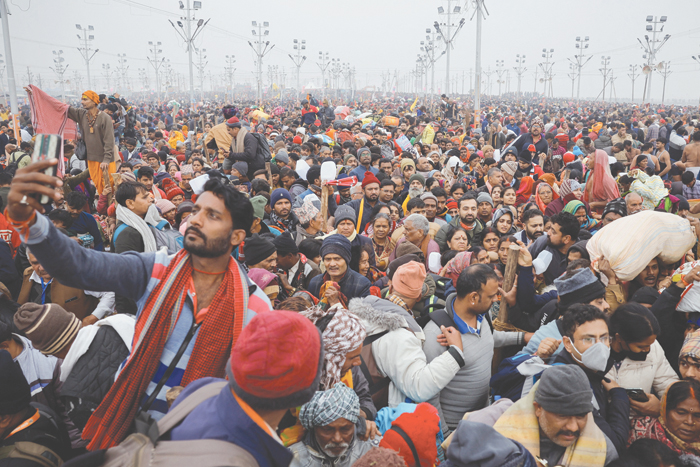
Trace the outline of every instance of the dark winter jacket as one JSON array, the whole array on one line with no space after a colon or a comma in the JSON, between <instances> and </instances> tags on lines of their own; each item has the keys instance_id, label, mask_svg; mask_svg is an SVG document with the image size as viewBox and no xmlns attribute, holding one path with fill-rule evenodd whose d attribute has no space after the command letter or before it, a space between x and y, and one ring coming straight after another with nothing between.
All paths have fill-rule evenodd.
<instances>
[{"instance_id":1,"label":"dark winter jacket","mask_svg":"<svg viewBox=\"0 0 700 467\"><path fill-rule=\"evenodd\" d=\"M340 292L349 299L358 297L363 298L369 296L371 283L367 278L348 268L346 274L339 282L341 288ZM309 284L309 292L316 297L319 298L320 289L324 281L325 274L314 277Z\"/></svg>"}]
</instances>

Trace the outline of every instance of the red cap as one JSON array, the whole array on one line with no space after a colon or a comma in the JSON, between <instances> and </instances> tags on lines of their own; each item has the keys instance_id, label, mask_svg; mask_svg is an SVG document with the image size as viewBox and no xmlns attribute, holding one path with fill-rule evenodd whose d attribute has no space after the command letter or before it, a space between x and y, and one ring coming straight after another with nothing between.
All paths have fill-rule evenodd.
<instances>
[{"instance_id":1,"label":"red cap","mask_svg":"<svg viewBox=\"0 0 700 467\"><path fill-rule=\"evenodd\" d=\"M323 359L322 344L319 332L309 319L295 312L287 311L268 311L257 315L244 327L231 351L229 382L237 394L247 401L253 401L258 408L264 405L280 405L285 398L289 399L281 407L293 407L309 401L318 387Z\"/></svg>"},{"instance_id":2,"label":"red cap","mask_svg":"<svg viewBox=\"0 0 700 467\"><path fill-rule=\"evenodd\" d=\"M238 118L235 116L227 120L227 126L240 126L240 122Z\"/></svg>"},{"instance_id":3,"label":"red cap","mask_svg":"<svg viewBox=\"0 0 700 467\"><path fill-rule=\"evenodd\" d=\"M528 151L531 152L536 152L536 147L532 144L531 143L528 147Z\"/></svg>"},{"instance_id":4,"label":"red cap","mask_svg":"<svg viewBox=\"0 0 700 467\"><path fill-rule=\"evenodd\" d=\"M446 202L446 207L448 210L453 209L458 209L458 203L453 198L449 198Z\"/></svg>"},{"instance_id":5,"label":"red cap","mask_svg":"<svg viewBox=\"0 0 700 467\"><path fill-rule=\"evenodd\" d=\"M562 157L564 163L567 164L572 162L575 160L575 156L574 154L570 152L566 152Z\"/></svg>"},{"instance_id":6,"label":"red cap","mask_svg":"<svg viewBox=\"0 0 700 467\"><path fill-rule=\"evenodd\" d=\"M434 439L439 431L439 416L436 408L425 402L417 405L413 413L403 413L392 423L392 427L400 428L413 443L413 449L408 445L404 437L397 430L389 428L385 433L379 446L397 452L404 460L407 465L432 465L437 455L437 447ZM414 452L418 455L419 459L415 459Z\"/></svg>"},{"instance_id":7,"label":"red cap","mask_svg":"<svg viewBox=\"0 0 700 467\"><path fill-rule=\"evenodd\" d=\"M364 188L369 184L375 183L377 184L381 184L380 182L374 174L370 171L366 171L362 182L362 188Z\"/></svg>"},{"instance_id":8,"label":"red cap","mask_svg":"<svg viewBox=\"0 0 700 467\"><path fill-rule=\"evenodd\" d=\"M293 143L296 144L301 145L303 142L302 136L298 135L293 138Z\"/></svg>"}]
</instances>

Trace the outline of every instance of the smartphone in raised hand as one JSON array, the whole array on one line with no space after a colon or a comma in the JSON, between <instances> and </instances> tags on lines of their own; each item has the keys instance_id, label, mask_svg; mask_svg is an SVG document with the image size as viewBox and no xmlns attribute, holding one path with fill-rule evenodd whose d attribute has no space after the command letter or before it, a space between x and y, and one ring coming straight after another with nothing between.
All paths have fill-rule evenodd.
<instances>
[{"instance_id":1,"label":"smartphone in raised hand","mask_svg":"<svg viewBox=\"0 0 700 467\"><path fill-rule=\"evenodd\" d=\"M31 162L33 163L45 161L58 160L63 142L61 135L49 134L38 134L35 139L34 148L31 158ZM52 200L46 195L32 195L38 200L40 204L47 204ZM45 174L51 176L56 176L57 170L57 165L52 165L43 171Z\"/></svg>"}]
</instances>

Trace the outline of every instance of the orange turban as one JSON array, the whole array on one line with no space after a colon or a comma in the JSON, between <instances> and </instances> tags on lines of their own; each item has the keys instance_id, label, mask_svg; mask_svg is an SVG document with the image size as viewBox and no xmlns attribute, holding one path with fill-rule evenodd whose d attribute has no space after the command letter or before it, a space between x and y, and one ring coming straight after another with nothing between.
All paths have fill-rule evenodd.
<instances>
[{"instance_id":1,"label":"orange turban","mask_svg":"<svg viewBox=\"0 0 700 467\"><path fill-rule=\"evenodd\" d=\"M93 91L89 90L85 92L81 95L91 100L98 106L100 102L98 94Z\"/></svg>"}]
</instances>

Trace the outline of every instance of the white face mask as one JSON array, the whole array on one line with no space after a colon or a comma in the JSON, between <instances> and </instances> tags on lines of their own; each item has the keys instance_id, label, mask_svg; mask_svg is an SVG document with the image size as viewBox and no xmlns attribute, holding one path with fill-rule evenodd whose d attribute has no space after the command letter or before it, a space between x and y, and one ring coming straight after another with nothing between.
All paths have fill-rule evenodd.
<instances>
[{"instance_id":1,"label":"white face mask","mask_svg":"<svg viewBox=\"0 0 700 467\"><path fill-rule=\"evenodd\" d=\"M605 371L610 354L610 348L601 342L597 342L582 353L576 348L572 340L570 338L569 340L572 346L581 357L581 360L572 354L572 357L587 368L594 371Z\"/></svg>"}]
</instances>

